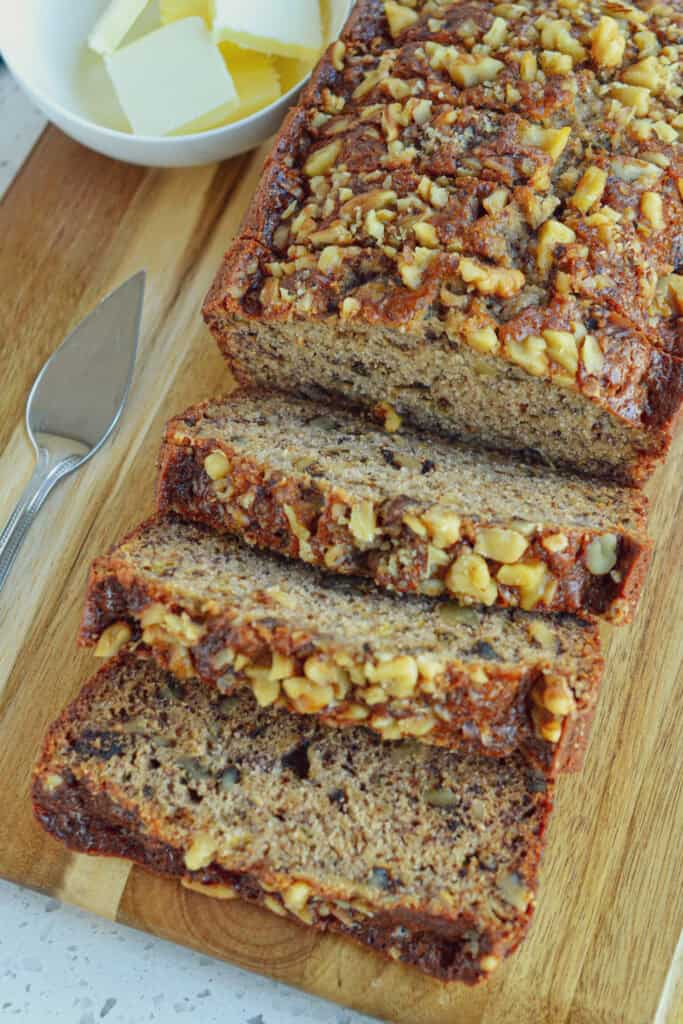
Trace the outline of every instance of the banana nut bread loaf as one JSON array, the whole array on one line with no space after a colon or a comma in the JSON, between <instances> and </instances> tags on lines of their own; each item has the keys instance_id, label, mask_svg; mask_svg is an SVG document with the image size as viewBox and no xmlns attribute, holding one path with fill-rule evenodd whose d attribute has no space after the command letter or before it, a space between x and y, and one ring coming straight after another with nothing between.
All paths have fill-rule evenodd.
<instances>
[{"instance_id":1,"label":"banana nut bread loaf","mask_svg":"<svg viewBox=\"0 0 683 1024\"><path fill-rule=\"evenodd\" d=\"M246 694L226 697L195 682L180 683L153 663L125 655L107 664L51 728L33 780L34 812L43 827L74 850L129 858L160 874L185 879L190 886L223 898L238 896L315 927L336 931L438 978L473 983L486 976L521 941L533 911L538 863L552 800L552 784L517 755L499 760L405 742L385 744L365 729L329 730L315 720L269 708L256 710Z\"/></svg>"},{"instance_id":2,"label":"banana nut bread loaf","mask_svg":"<svg viewBox=\"0 0 683 1024\"><path fill-rule=\"evenodd\" d=\"M683 393L683 149L680 145L683 20L680 3L634 5L625 0L474 0L470 2L358 0L341 39L328 50L300 101L283 126L242 229L224 261L205 303L205 317L239 380L320 397L333 394L424 427L501 449L528 451L550 462L622 481L642 482L668 448Z\"/></svg>"},{"instance_id":3,"label":"banana nut bread loaf","mask_svg":"<svg viewBox=\"0 0 683 1024\"><path fill-rule=\"evenodd\" d=\"M426 742L500 756L519 749L547 772L580 767L596 699L602 665L596 626L569 616L544 616L512 610L476 610L412 595L394 595L363 580L347 580L271 554L259 553L231 537L170 516L144 524L93 566L82 624L81 642L107 658L132 641L180 678L196 677L225 693L248 686L261 706L278 705L341 726L363 723L386 739L416 737Z\"/></svg>"},{"instance_id":4,"label":"banana nut bread loaf","mask_svg":"<svg viewBox=\"0 0 683 1024\"><path fill-rule=\"evenodd\" d=\"M596 483L515 462L503 456L414 433L388 434L367 420L335 407L276 393L241 392L194 407L168 423L160 463L158 508L246 538L248 542L343 573L367 576L390 589L436 596L448 593L463 603L522 607L527 610L597 614L618 622L630 620L642 586L651 547L644 534L646 503L641 491Z\"/></svg>"}]
</instances>

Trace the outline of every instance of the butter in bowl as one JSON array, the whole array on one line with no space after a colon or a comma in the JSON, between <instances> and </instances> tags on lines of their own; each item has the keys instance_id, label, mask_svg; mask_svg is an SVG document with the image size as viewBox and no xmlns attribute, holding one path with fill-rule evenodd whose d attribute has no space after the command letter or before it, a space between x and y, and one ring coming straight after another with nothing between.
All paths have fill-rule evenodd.
<instances>
[{"instance_id":1,"label":"butter in bowl","mask_svg":"<svg viewBox=\"0 0 683 1024\"><path fill-rule=\"evenodd\" d=\"M124 116L135 135L192 134L240 121L275 102L281 96L281 76L296 85L308 74L324 47L319 0L291 0L278 6L267 0L253 0L248 4L235 0L161 0L158 25L150 31L138 31L133 41L126 42L151 5L145 0L111 0L88 37L88 48L103 59Z\"/></svg>"},{"instance_id":2,"label":"butter in bowl","mask_svg":"<svg viewBox=\"0 0 683 1024\"><path fill-rule=\"evenodd\" d=\"M254 147L276 131L325 47L339 35L351 7L351 0L174 0L84 0L73 6L57 0L26 0L10 17L0 14L0 45L11 70L41 110L70 136L101 153L130 162L154 166L178 166L200 164L230 157Z\"/></svg>"}]
</instances>

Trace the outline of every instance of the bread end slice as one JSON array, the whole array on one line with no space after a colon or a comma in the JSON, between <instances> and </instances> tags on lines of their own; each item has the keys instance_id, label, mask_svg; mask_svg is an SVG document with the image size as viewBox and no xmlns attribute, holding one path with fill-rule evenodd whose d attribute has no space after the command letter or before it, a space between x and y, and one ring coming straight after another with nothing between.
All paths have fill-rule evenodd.
<instances>
[{"instance_id":1,"label":"bread end slice","mask_svg":"<svg viewBox=\"0 0 683 1024\"><path fill-rule=\"evenodd\" d=\"M151 662L140 662L126 653L101 670L51 728L34 775L32 792L36 816L43 827L72 850L128 858L152 871L225 898L234 895L321 930L335 931L444 981L480 982L521 942L534 909L538 867L552 801L552 784L517 756L501 760L426 748L409 743L383 744L365 730L329 731L313 720L270 709L256 710L244 694L229 700L196 683L180 683Z\"/></svg>"}]
</instances>

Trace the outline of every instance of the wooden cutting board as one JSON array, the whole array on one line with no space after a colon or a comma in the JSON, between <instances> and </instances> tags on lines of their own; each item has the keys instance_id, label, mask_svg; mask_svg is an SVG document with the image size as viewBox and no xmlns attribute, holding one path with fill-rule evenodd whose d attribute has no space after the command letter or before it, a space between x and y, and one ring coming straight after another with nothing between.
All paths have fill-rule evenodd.
<instances>
[{"instance_id":1,"label":"wooden cutting board","mask_svg":"<svg viewBox=\"0 0 683 1024\"><path fill-rule=\"evenodd\" d=\"M585 772L561 781L543 869L539 908L527 942L486 984L476 989L442 986L400 965L386 963L343 939L322 936L247 905L215 901L116 861L69 855L34 824L28 798L30 770L46 727L96 666L91 656L74 647L87 569L91 559L152 510L155 458L164 420L189 404L231 387L230 377L199 317L200 302L254 189L265 151L218 166L176 171L146 170L116 163L89 152L49 128L0 207L0 314L3 373L0 424L0 514L5 521L33 467L22 419L26 395L40 366L67 332L106 293L143 266L149 272L143 327L133 390L121 427L102 452L78 475L61 484L40 515L0 603L0 875L123 922L268 975L381 1018L407 1024L680 1024L683 1020L683 596L683 434L651 487L656 555L637 621L632 627L605 632L608 667Z\"/></svg>"}]
</instances>

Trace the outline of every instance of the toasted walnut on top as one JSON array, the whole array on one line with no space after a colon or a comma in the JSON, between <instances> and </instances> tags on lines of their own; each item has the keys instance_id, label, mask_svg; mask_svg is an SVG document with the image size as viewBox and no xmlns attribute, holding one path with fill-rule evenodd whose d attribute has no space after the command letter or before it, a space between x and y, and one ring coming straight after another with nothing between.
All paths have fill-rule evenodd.
<instances>
[{"instance_id":1,"label":"toasted walnut on top","mask_svg":"<svg viewBox=\"0 0 683 1024\"><path fill-rule=\"evenodd\" d=\"M556 304L609 304L629 327L660 345L656 318L668 319L678 314L677 259L683 232L683 155L681 149L681 16L671 7L656 4L646 11L621 0L561 0L463 4L438 0L385 0L383 15L371 4L363 29L330 48L327 70L311 89L302 112L306 124L301 155L282 154L281 185L287 197L272 228L273 249L259 265L258 301L265 315L281 318L340 316L344 321L379 316L418 332L437 319L448 336L485 354L507 359L529 374L554 376L568 387L601 375L607 346L600 333L590 329L568 341L549 340L547 324L501 342L500 330L532 306L548 310Z\"/></svg>"}]
</instances>

